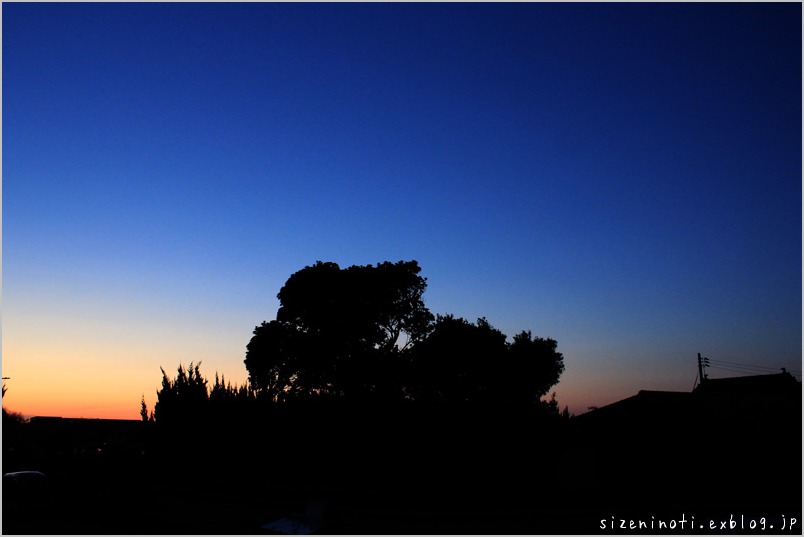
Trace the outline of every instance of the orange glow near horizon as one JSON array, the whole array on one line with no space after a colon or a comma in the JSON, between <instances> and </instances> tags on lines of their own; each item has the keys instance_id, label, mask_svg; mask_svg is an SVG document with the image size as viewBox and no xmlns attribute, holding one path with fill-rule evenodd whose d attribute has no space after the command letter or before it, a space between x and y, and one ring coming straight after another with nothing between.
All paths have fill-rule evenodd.
<instances>
[{"instance_id":1,"label":"orange glow near horizon","mask_svg":"<svg viewBox=\"0 0 804 537\"><path fill-rule=\"evenodd\" d=\"M201 371L213 382L216 371L234 384L246 381L247 373L242 362L244 343L235 338L215 337L215 331L200 329L200 335L188 342L177 337L149 337L141 327L111 330L93 323L81 324L69 319L56 323L16 323L12 319L5 322L2 375L11 379L4 381L8 390L3 399L3 406L7 411L19 413L26 417L39 416L54 416L75 418L134 419L140 418L140 402L144 396L149 411L153 411L157 392L161 385L160 366L172 377L179 364L202 363ZM177 330L184 328L179 322Z\"/></svg>"},{"instance_id":2,"label":"orange glow near horizon","mask_svg":"<svg viewBox=\"0 0 804 537\"><path fill-rule=\"evenodd\" d=\"M191 346L159 337L147 341L121 336L119 331L110 335L102 330L80 330L68 320L58 327L39 332L30 325L9 332L3 343L3 376L12 377L5 382L8 391L2 403L6 410L28 416L55 416L72 418L140 419L140 401L144 397L148 410L153 412L157 391L161 385L161 366L172 379L179 364L187 365L201 361L201 372L212 383L217 372L234 385L247 382L247 372L242 361L244 344L236 337L214 336L213 330L197 337ZM645 379L633 378L625 384L616 371L604 371L606 367L583 376L576 367L568 367L560 381L544 398L549 400L551 392L556 392L560 409L567 407L576 415L584 413L591 406L602 406L633 395L641 389L656 388L645 383ZM582 349L569 349L571 356ZM93 338L90 333L102 334Z\"/></svg>"},{"instance_id":3,"label":"orange glow near horizon","mask_svg":"<svg viewBox=\"0 0 804 537\"><path fill-rule=\"evenodd\" d=\"M144 397L148 410L153 412L157 391L161 384L161 374L156 366L156 373L150 367L141 371L134 370L111 373L117 379L104 385L97 379L84 377L78 372L71 375L68 370L50 367L50 374L30 374L31 370L18 368L11 380L5 381L8 391L3 401L4 408L11 412L18 412L27 418L35 416L55 416L67 418L140 419L140 401ZM601 406L635 394L630 392L604 394L592 391L590 386L574 386L569 383L560 383L554 388L561 410L566 406L576 415L586 412L588 406ZM226 371L217 370L235 385L247 380L228 375ZM215 370L202 366L202 372L210 381L214 380ZM173 377L176 365L164 366L168 375Z\"/></svg>"},{"instance_id":4,"label":"orange glow near horizon","mask_svg":"<svg viewBox=\"0 0 804 537\"><path fill-rule=\"evenodd\" d=\"M2 374L12 378L6 382L8 391L2 403L6 410L27 416L55 416L73 418L140 419L140 401L144 397L149 411L153 411L157 392L161 385L161 366L172 379L179 364L201 363L201 373L212 382L217 371L234 385L246 382L248 374L243 363L245 347L250 335L249 320L236 317L223 321L215 317L201 318L191 312L171 312L159 320L136 308L122 308L119 304L85 305L79 314L63 306L41 307L6 316L4 326ZM567 407L576 415L586 412L589 406L602 406L633 395L641 389L673 389L673 385L655 386L632 372L625 374L600 350L563 341L559 348L565 355L567 368L559 383L547 393L546 400L555 390L560 409Z\"/></svg>"},{"instance_id":5,"label":"orange glow near horizon","mask_svg":"<svg viewBox=\"0 0 804 537\"><path fill-rule=\"evenodd\" d=\"M12 377L5 383L8 389L2 404L9 411L18 412L27 417L36 416L54 416L78 418L135 419L139 417L140 399L145 396L146 403L151 410L156 399L154 386L159 386L159 371L145 375L145 371L138 371L132 368L115 365L107 375L93 373L102 370L98 362L84 357L80 359L63 359L58 361L30 360L13 367L4 364L4 376Z\"/></svg>"}]
</instances>

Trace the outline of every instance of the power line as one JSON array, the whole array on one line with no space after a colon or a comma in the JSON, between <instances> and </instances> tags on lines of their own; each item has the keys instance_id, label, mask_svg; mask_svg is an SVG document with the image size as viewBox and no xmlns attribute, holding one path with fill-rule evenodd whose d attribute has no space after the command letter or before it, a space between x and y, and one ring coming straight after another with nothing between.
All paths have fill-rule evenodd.
<instances>
[{"instance_id":1,"label":"power line","mask_svg":"<svg viewBox=\"0 0 804 537\"><path fill-rule=\"evenodd\" d=\"M779 372L779 369L767 370L755 370L757 369L742 366L738 366L729 364L725 364L715 363L709 367L717 367L735 369L747 371L755 371L753 372L760 371Z\"/></svg>"},{"instance_id":2,"label":"power line","mask_svg":"<svg viewBox=\"0 0 804 537\"><path fill-rule=\"evenodd\" d=\"M751 369L762 371L778 371L782 368L777 368L766 366L759 366L747 364L743 364L739 363L722 360L710 359L712 363L726 364L732 366L738 366L742 368Z\"/></svg>"},{"instance_id":3,"label":"power line","mask_svg":"<svg viewBox=\"0 0 804 537\"><path fill-rule=\"evenodd\" d=\"M787 372L797 377L801 377L801 372L784 368L776 368L768 366L762 366L715 359L703 358L698 353L699 371L696 377L696 385L698 381L698 377L702 377L701 382L705 380L707 376L701 372L706 368L734 373L744 376L776 374L780 372Z\"/></svg>"},{"instance_id":4,"label":"power line","mask_svg":"<svg viewBox=\"0 0 804 537\"><path fill-rule=\"evenodd\" d=\"M709 366L710 370L711 369L726 371L742 374L746 376L754 376L758 372L745 369L736 368L728 366L718 365Z\"/></svg>"},{"instance_id":5,"label":"power line","mask_svg":"<svg viewBox=\"0 0 804 537\"><path fill-rule=\"evenodd\" d=\"M742 373L748 375L752 375L755 373L753 372L744 370L736 369L724 366L709 366L709 369L728 371L738 373Z\"/></svg>"},{"instance_id":6,"label":"power line","mask_svg":"<svg viewBox=\"0 0 804 537\"><path fill-rule=\"evenodd\" d=\"M744 368L750 369L765 370L778 370L778 368L771 367L765 366L758 366L746 364L741 364L732 362L716 360L712 359L711 362L726 365Z\"/></svg>"}]
</instances>

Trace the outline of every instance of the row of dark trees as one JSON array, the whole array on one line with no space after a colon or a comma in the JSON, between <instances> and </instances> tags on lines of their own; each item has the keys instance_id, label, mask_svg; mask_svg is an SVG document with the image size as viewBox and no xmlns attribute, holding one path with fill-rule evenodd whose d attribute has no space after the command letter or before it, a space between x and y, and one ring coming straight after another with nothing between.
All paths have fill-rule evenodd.
<instances>
[{"instance_id":1,"label":"row of dark trees","mask_svg":"<svg viewBox=\"0 0 804 537\"><path fill-rule=\"evenodd\" d=\"M213 383L202 374L199 364L190 363L187 367L179 364L175 377L171 378L162 368L162 381L153 411L149 413L144 398L141 402L140 416L144 423L157 425L163 437L180 438L184 435L207 431L212 427L218 427L222 424L228 423L232 425L247 425L267 406L256 399L256 393L248 383L234 386L216 373Z\"/></svg>"},{"instance_id":2,"label":"row of dark trees","mask_svg":"<svg viewBox=\"0 0 804 537\"><path fill-rule=\"evenodd\" d=\"M535 337L528 331L519 332L509 344L506 336L483 318L474 323L449 315L434 317L422 301L426 282L416 261L339 268L337 264L320 262L294 273L279 292L280 307L275 320L258 325L248 346L245 362L251 384L257 392L277 402L308 398L335 398L353 400L413 401L421 404L451 407L516 405L535 406L557 381L564 369L562 354L558 352L556 340Z\"/></svg>"},{"instance_id":3,"label":"row of dark trees","mask_svg":"<svg viewBox=\"0 0 804 537\"><path fill-rule=\"evenodd\" d=\"M555 340L536 337L526 330L509 339L482 317L474 323L451 315L434 316L423 303L426 282L416 261L341 268L337 264L319 262L292 274L278 294L280 306L275 319L255 327L244 361L249 374L248 382L235 387L216 374L213 382L202 374L199 363L180 367L173 379L162 369L162 385L152 414L143 402L141 412L148 438L146 450L157 466L168 465L184 482L207 486L210 475L196 471L211 460L228 460L222 483L240 476L239 487L259 487L269 483L302 490L334 488L359 494L383 489L390 495L422 496L424 490L441 491L439 483L448 483L451 491L499 491L503 485L515 494L511 476L523 484L552 468L544 463L558 450L564 424L555 399L544 399L565 368Z\"/></svg>"},{"instance_id":4,"label":"row of dark trees","mask_svg":"<svg viewBox=\"0 0 804 537\"><path fill-rule=\"evenodd\" d=\"M339 268L338 264L318 262L291 275L278 294L280 306L275 319L257 326L247 347L245 362L249 375L248 384L234 387L215 377L214 385L202 376L198 365L180 366L173 380L162 369L163 379L154 413L149 416L143 402L143 420L192 422L192 415L242 413L250 405L277 407L336 405L404 406L437 411L558 413L556 400L543 400L564 370L563 358L554 339L534 337L530 331L521 331L508 342L507 336L482 317L473 323L451 315L432 315L422 299L427 284L416 261Z\"/></svg>"}]
</instances>

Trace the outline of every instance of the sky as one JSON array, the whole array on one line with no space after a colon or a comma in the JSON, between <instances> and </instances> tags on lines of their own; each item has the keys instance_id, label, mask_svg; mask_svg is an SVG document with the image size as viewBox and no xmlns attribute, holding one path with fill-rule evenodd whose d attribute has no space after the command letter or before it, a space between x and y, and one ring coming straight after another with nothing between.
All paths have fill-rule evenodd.
<instances>
[{"instance_id":1,"label":"sky","mask_svg":"<svg viewBox=\"0 0 804 537\"><path fill-rule=\"evenodd\" d=\"M142 396L152 409L164 370L199 361L204 374L220 373L236 384L246 380L245 348L256 325L276 317L277 292L291 274L322 259L346 266L416 259L429 283L424 300L432 312L486 320L510 337L521 330L556 339L567 369L555 389L559 403L577 414L635 394L642 389L690 391L696 381L698 352L713 360L802 371L802 12L800 3L431 4L113 3L2 3L2 373L8 388L3 407L28 415L137 419ZM710 369L712 379L736 374Z\"/></svg>"}]
</instances>

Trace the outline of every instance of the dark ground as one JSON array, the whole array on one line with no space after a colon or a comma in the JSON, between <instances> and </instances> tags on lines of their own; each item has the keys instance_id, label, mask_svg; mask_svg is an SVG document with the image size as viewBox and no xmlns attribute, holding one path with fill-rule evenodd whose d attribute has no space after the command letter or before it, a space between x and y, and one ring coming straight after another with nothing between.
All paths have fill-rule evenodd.
<instances>
[{"instance_id":1,"label":"dark ground","mask_svg":"<svg viewBox=\"0 0 804 537\"><path fill-rule=\"evenodd\" d=\"M40 470L48 476L49 488L27 495L3 482L3 534L261 534L293 531L338 534L567 534L636 533L619 527L620 519L649 521L691 519L707 528L663 530L656 533L781 533L782 516L799 520L793 533L801 534L802 503L801 430L799 426L772 422L762 430L740 428L733 423L683 430L640 424L616 427L608 423L581 426L574 420L528 429L502 422L432 423L424 427L380 425L346 427L306 423L301 430L284 423L265 436L249 431L187 432L169 440L135 428L132 437L94 449L77 434L67 435L4 427L3 471ZM737 527L721 530L718 523L731 517L746 520L766 518L766 532ZM717 521L715 532L707 529L711 519Z\"/></svg>"}]
</instances>

